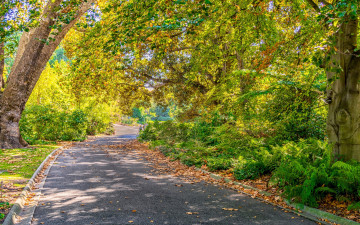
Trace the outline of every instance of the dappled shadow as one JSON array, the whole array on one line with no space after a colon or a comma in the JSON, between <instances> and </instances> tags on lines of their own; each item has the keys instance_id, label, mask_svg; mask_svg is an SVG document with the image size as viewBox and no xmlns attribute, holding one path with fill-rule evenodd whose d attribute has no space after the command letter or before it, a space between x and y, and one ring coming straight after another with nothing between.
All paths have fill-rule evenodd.
<instances>
[{"instance_id":1,"label":"dappled shadow","mask_svg":"<svg viewBox=\"0 0 360 225\"><path fill-rule=\"evenodd\" d=\"M316 224L312 222L293 214L283 212L278 208L258 201L242 194L213 185L202 183L187 183L170 175L156 175L146 161L140 160L138 155L117 149L112 151L118 151L115 155L109 154L105 146L125 141L127 136L124 134L107 137L102 137L66 150L58 159L51 169L43 190L43 196L35 212L33 224L127 224L131 221L135 224L290 224ZM231 208L235 211L223 210Z\"/></svg>"}]
</instances>

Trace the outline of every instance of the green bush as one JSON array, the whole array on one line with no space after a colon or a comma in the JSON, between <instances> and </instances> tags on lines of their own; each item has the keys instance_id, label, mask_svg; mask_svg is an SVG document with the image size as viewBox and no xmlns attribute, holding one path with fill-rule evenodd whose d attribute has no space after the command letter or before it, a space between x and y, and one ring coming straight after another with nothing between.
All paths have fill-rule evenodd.
<instances>
[{"instance_id":1,"label":"green bush","mask_svg":"<svg viewBox=\"0 0 360 225\"><path fill-rule=\"evenodd\" d=\"M360 183L360 164L357 162L346 162L338 161L333 163L331 147L324 142L313 140L307 140L296 143L289 143L282 147L285 154L279 166L274 172L272 179L276 184L284 189L284 195L289 198L307 205L316 207L318 200L327 195L330 194L339 199L359 201Z\"/></svg>"},{"instance_id":2,"label":"green bush","mask_svg":"<svg viewBox=\"0 0 360 225\"><path fill-rule=\"evenodd\" d=\"M95 111L87 113L83 110L79 109L71 110L66 111L52 108L51 106L41 105L30 105L25 108L20 123L20 130L23 137L28 143L33 144L45 141L81 141L85 140L87 134L93 134L105 132L112 133L113 131L112 125L109 117Z\"/></svg>"},{"instance_id":3,"label":"green bush","mask_svg":"<svg viewBox=\"0 0 360 225\"><path fill-rule=\"evenodd\" d=\"M109 114L102 108L104 107L96 106L89 106L83 111L86 113L87 123L86 133L89 135L95 135L101 133L105 133L112 134L113 132L113 127L112 120Z\"/></svg>"},{"instance_id":4,"label":"green bush","mask_svg":"<svg viewBox=\"0 0 360 225\"><path fill-rule=\"evenodd\" d=\"M39 140L44 140L53 141L62 140L69 141L74 140L79 141L84 140L86 136L86 132L87 124L86 115L83 111L79 110L71 111L73 112L58 111L48 106L37 105L33 105L25 108L20 123L20 130L25 140L31 144L36 142Z\"/></svg>"},{"instance_id":5,"label":"green bush","mask_svg":"<svg viewBox=\"0 0 360 225\"><path fill-rule=\"evenodd\" d=\"M150 141L152 147L161 146L160 150L166 155L187 165L200 167L206 164L210 171L233 169L234 177L239 180L248 179L255 179L265 174L272 174L270 183L283 189L283 195L292 200L312 206L317 206L319 200L329 194L339 199L355 202L348 207L352 210L357 210L360 199L360 164L356 162L349 162L335 161L332 157L332 148L326 142L316 139L308 138L295 141L282 141L277 145L269 145L269 139L252 137L230 124L217 124L215 118L214 121L197 123L179 123L172 121L161 122L157 121L150 123L140 134L139 138L146 141Z\"/></svg>"},{"instance_id":6,"label":"green bush","mask_svg":"<svg viewBox=\"0 0 360 225\"><path fill-rule=\"evenodd\" d=\"M239 180L248 179L255 179L259 177L261 175L265 173L266 169L266 168L263 162L259 161L251 160L241 160L242 162L237 164L234 169L234 177Z\"/></svg>"},{"instance_id":7,"label":"green bush","mask_svg":"<svg viewBox=\"0 0 360 225\"><path fill-rule=\"evenodd\" d=\"M227 170L231 168L233 159L229 158L221 157L217 158L211 157L212 158L207 158L207 166L210 171L225 170Z\"/></svg>"}]
</instances>

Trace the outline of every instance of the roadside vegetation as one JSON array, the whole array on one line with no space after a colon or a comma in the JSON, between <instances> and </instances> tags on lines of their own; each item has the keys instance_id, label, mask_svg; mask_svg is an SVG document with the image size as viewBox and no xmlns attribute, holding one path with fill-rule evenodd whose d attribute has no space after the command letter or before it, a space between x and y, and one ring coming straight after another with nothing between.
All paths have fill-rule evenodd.
<instances>
[{"instance_id":1,"label":"roadside vegetation","mask_svg":"<svg viewBox=\"0 0 360 225\"><path fill-rule=\"evenodd\" d=\"M138 138L162 149L164 154L187 165L225 173L241 181L262 180L285 198L311 206L323 208L341 207L341 216L360 221L360 131L359 40L359 2L354 0L328 0L324 1L302 0L288 1L218 0L146 0L119 1L115 0L61 1L21 1L5 0L0 11L0 147L14 151L29 144L42 144L60 141L83 141L87 135L113 134L113 123L146 126ZM17 157L13 154L0 169L8 171Z\"/></svg>"},{"instance_id":2,"label":"roadside vegetation","mask_svg":"<svg viewBox=\"0 0 360 225\"><path fill-rule=\"evenodd\" d=\"M356 161L343 161L333 157L332 146L322 139L316 136L306 137L298 137L295 141L293 136L286 138L286 133L273 132L267 135L251 133L251 135L231 124L222 121L218 114L211 115L212 120L199 119L195 122L186 123L173 121L159 122L151 122L140 134L139 139L150 143L150 147L159 149L163 154L188 166L193 166L222 174L247 183L266 183L265 190L281 196L292 201L315 207L320 207L334 213L353 219L359 219L356 215L360 208L359 196L360 190L360 163ZM312 132L320 134L322 132ZM249 181L256 180L256 182Z\"/></svg>"},{"instance_id":3,"label":"roadside vegetation","mask_svg":"<svg viewBox=\"0 0 360 225\"><path fill-rule=\"evenodd\" d=\"M17 198L33 174L46 157L55 149L59 147L55 145L37 145L30 148L16 149L0 149L0 217L0 224L2 222L10 208Z\"/></svg>"}]
</instances>

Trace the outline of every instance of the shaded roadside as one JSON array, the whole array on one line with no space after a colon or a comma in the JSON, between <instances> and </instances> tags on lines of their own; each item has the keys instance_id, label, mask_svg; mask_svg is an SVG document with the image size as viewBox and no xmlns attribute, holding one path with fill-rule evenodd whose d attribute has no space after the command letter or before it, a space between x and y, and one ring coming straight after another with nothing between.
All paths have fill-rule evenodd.
<instances>
[{"instance_id":1,"label":"shaded roadside","mask_svg":"<svg viewBox=\"0 0 360 225\"><path fill-rule=\"evenodd\" d=\"M43 189L43 195L35 211L33 224L290 224L316 224L316 223L289 212L285 212L279 208L264 203L235 191L218 186L204 183L187 182L171 175L157 174L140 154L116 147L120 144L124 144L128 141L135 138L138 131L138 127L130 127L116 126L116 135L109 137L99 137L65 150L51 169Z\"/></svg>"}]
</instances>

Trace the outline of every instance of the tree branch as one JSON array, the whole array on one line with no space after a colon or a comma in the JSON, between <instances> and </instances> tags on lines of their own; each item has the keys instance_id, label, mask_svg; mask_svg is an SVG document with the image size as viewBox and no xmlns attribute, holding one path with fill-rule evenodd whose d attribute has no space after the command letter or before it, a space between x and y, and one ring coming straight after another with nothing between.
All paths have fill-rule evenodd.
<instances>
[{"instance_id":1,"label":"tree branch","mask_svg":"<svg viewBox=\"0 0 360 225\"><path fill-rule=\"evenodd\" d=\"M69 23L67 24L63 24L63 26L60 32L51 38L55 39L46 46L44 48L43 52L51 51L55 51L57 47L69 31L78 21L83 15L87 10L89 10L92 5L95 1L96 0L89 0L86 2L82 3L82 4L79 8L75 14L76 15L73 20Z\"/></svg>"},{"instance_id":2,"label":"tree branch","mask_svg":"<svg viewBox=\"0 0 360 225\"><path fill-rule=\"evenodd\" d=\"M33 36L37 29L41 29L41 24L40 25L34 28L33 28L28 32L23 32L23 33L20 39L18 48L14 62L14 63L11 69L11 73L13 71L17 68L18 64L26 49L28 44L33 37ZM55 13L53 9L58 6L59 6L62 1L63 0L58 0L54 1L48 1L44 9L44 11L40 19L41 23L47 23L51 20L56 16L56 11Z\"/></svg>"},{"instance_id":3,"label":"tree branch","mask_svg":"<svg viewBox=\"0 0 360 225\"><path fill-rule=\"evenodd\" d=\"M176 48L172 50L169 51L169 53L171 53L185 50L192 49L196 49L196 47L191 46L189 47L182 47Z\"/></svg>"},{"instance_id":4,"label":"tree branch","mask_svg":"<svg viewBox=\"0 0 360 225\"><path fill-rule=\"evenodd\" d=\"M327 6L332 4L330 3L325 0L320 0L322 1L318 1L320 2Z\"/></svg>"},{"instance_id":5,"label":"tree branch","mask_svg":"<svg viewBox=\"0 0 360 225\"><path fill-rule=\"evenodd\" d=\"M307 0L308 3L318 12L320 12L320 9L318 5L312 0Z\"/></svg>"},{"instance_id":6,"label":"tree branch","mask_svg":"<svg viewBox=\"0 0 360 225\"><path fill-rule=\"evenodd\" d=\"M126 65L125 67L130 70L137 74L146 78L153 81L163 83L172 83L172 80L168 79L155 78L152 76L148 74L143 71L136 70L136 69L130 66Z\"/></svg>"}]
</instances>

